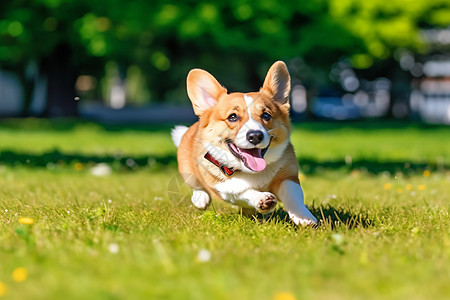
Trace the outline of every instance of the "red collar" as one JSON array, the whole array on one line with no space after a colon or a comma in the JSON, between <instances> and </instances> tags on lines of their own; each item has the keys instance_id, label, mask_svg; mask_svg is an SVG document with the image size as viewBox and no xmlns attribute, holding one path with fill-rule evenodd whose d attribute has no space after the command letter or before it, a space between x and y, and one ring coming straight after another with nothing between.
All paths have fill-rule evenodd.
<instances>
[{"instance_id":1,"label":"red collar","mask_svg":"<svg viewBox=\"0 0 450 300\"><path fill-rule=\"evenodd\" d=\"M222 164L212 157L212 155L207 152L204 157L206 159L218 167L222 172L222 173L228 177L233 175L236 172L231 168L229 168Z\"/></svg>"}]
</instances>

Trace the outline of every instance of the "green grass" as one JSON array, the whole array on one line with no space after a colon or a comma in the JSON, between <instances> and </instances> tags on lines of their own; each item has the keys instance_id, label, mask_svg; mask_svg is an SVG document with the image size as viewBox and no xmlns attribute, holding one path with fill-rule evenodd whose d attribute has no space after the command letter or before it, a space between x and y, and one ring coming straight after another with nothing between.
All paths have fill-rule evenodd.
<instances>
[{"instance_id":1,"label":"green grass","mask_svg":"<svg viewBox=\"0 0 450 300\"><path fill-rule=\"evenodd\" d=\"M175 152L169 137L169 127L106 127L90 123L35 120L9 120L0 122L0 293L7 299L275 299L284 292L299 299L446 299L450 293L450 188L450 128L388 123L317 123L296 125L292 139L302 167L306 203L321 221L319 228L298 228L289 222L280 207L271 218L248 219L242 216L233 208L218 201L205 212L196 211L186 199L190 193L183 185L178 191ZM90 174L90 167L105 160L114 170L110 176L97 177ZM17 282L11 277L14 270L23 267L28 271L26 281ZM17 222L21 216L35 219L34 225L24 225ZM202 250L210 251L210 259L202 262L198 257Z\"/></svg>"}]
</instances>

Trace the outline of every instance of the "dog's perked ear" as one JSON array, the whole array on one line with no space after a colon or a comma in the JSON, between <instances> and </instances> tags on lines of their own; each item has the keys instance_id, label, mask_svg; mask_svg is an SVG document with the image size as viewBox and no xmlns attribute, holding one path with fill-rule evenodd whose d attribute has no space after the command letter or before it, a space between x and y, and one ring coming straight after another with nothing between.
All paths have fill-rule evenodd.
<instances>
[{"instance_id":1,"label":"dog's perked ear","mask_svg":"<svg viewBox=\"0 0 450 300\"><path fill-rule=\"evenodd\" d=\"M278 61L272 65L267 74L263 85L262 89L268 92L274 100L280 104L289 106L289 95L291 87L290 80L290 76L287 68L284 62Z\"/></svg>"},{"instance_id":2,"label":"dog's perked ear","mask_svg":"<svg viewBox=\"0 0 450 300\"><path fill-rule=\"evenodd\" d=\"M189 72L187 79L187 92L190 99L192 103L194 111L197 116L201 116L203 112L210 109L217 104L219 99L222 94L227 93L227 90L223 87L220 84L211 74L201 69L194 69Z\"/></svg>"}]
</instances>

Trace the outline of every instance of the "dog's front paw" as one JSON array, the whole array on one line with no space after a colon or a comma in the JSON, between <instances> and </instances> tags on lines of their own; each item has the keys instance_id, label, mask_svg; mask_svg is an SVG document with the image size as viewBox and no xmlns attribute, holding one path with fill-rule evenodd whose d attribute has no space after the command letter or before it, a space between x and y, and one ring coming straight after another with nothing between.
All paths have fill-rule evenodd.
<instances>
[{"instance_id":1,"label":"dog's front paw","mask_svg":"<svg viewBox=\"0 0 450 300\"><path fill-rule=\"evenodd\" d=\"M304 226L313 226L317 225L317 219L311 214L310 214L307 216L297 216L291 213L289 213L289 216L292 221L297 225Z\"/></svg>"},{"instance_id":2,"label":"dog's front paw","mask_svg":"<svg viewBox=\"0 0 450 300\"><path fill-rule=\"evenodd\" d=\"M264 214L269 212L273 210L275 207L277 203L277 200L275 196L271 193L265 192L267 193L262 193L262 197L259 199L256 207L258 211L259 212Z\"/></svg>"},{"instance_id":3,"label":"dog's front paw","mask_svg":"<svg viewBox=\"0 0 450 300\"><path fill-rule=\"evenodd\" d=\"M202 190L194 190L191 199L192 203L198 208L203 210L207 208L209 205L211 201L211 199L208 193Z\"/></svg>"}]
</instances>

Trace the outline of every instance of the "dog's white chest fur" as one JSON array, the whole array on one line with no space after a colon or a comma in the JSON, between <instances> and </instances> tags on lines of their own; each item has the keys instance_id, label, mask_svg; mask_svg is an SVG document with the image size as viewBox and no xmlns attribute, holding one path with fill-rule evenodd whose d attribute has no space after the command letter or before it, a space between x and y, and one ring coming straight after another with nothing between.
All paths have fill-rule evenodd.
<instances>
[{"instance_id":1,"label":"dog's white chest fur","mask_svg":"<svg viewBox=\"0 0 450 300\"><path fill-rule=\"evenodd\" d=\"M233 204L240 205L245 205L246 200L241 197L246 191L253 190L264 192L268 190L270 182L271 182L275 174L274 169L273 171L270 167L265 170L256 174L242 173L237 173L230 178L216 184L214 188L218 193L222 199Z\"/></svg>"}]
</instances>

